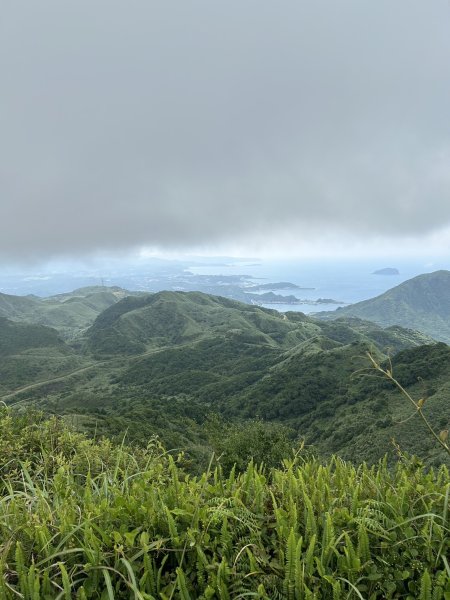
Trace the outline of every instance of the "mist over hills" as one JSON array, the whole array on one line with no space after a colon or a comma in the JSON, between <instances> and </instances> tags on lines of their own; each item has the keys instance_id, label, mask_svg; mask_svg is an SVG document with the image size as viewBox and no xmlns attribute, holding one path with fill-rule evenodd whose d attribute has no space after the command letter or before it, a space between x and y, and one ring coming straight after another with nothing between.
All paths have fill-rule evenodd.
<instances>
[{"instance_id":1,"label":"mist over hills","mask_svg":"<svg viewBox=\"0 0 450 600\"><path fill-rule=\"evenodd\" d=\"M372 321L383 326L399 325L403 327L419 330L431 336L435 339L449 343L450 339L450 271L441 270L432 273L420 275L401 284L374 298L345 307L340 308L335 312L319 313L314 316L320 318L333 319L350 316Z\"/></svg>"}]
</instances>

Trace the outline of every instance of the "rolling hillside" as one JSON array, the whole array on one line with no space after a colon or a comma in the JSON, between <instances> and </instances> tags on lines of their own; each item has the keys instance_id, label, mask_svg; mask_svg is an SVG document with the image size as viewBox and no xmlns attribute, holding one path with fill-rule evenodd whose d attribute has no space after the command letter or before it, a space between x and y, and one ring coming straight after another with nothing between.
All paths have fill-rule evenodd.
<instances>
[{"instance_id":1,"label":"rolling hillside","mask_svg":"<svg viewBox=\"0 0 450 600\"><path fill-rule=\"evenodd\" d=\"M48 348L52 347L63 348L64 344L58 335L57 331L48 327L23 323L17 323L0 316L0 356L6 356L19 353L25 350L36 348Z\"/></svg>"},{"instance_id":2,"label":"rolling hillside","mask_svg":"<svg viewBox=\"0 0 450 600\"><path fill-rule=\"evenodd\" d=\"M244 304L240 302L197 292L160 292L136 297L127 297L102 313L86 333L87 349L99 355L138 354L154 348L163 348L184 345L210 338L236 339L242 344L253 344L288 350L318 336L324 336L340 343L364 341L395 351L408 346L432 342L431 338L414 331L407 331L399 327L385 328L357 319L342 319L333 323L318 321L297 312L290 312L284 315L272 310Z\"/></svg>"},{"instance_id":3,"label":"rolling hillside","mask_svg":"<svg viewBox=\"0 0 450 600\"><path fill-rule=\"evenodd\" d=\"M437 340L450 343L450 271L441 270L433 273L420 275L401 284L374 298L351 305L347 307L339 308L336 312L320 313L316 317L321 318L332 319L350 316L372 321L385 327L395 325L422 331Z\"/></svg>"},{"instance_id":4,"label":"rolling hillside","mask_svg":"<svg viewBox=\"0 0 450 600\"><path fill-rule=\"evenodd\" d=\"M78 368L86 362L84 358L76 354L60 337L56 330L45 326L12 321L0 316L0 392L5 392L20 386L43 380L66 373Z\"/></svg>"},{"instance_id":5,"label":"rolling hillside","mask_svg":"<svg viewBox=\"0 0 450 600\"><path fill-rule=\"evenodd\" d=\"M392 449L391 437L407 440L407 447L433 460L436 449L427 446L426 434L408 437L410 425L400 426L395 421L405 419L408 408L393 390L373 385L372 379L359 378L358 373L368 367L367 352L372 352L382 361L390 354L402 369L411 361L432 397L438 427L448 411L445 401L450 381L450 373L444 368L448 349L423 334L397 326L387 328L356 318L342 318L331 321L320 321L295 312L284 314L197 292L162 292L124 298L104 310L74 347L62 346L73 364L66 376L54 378L54 369L46 377L44 371L30 378L28 368L21 369L21 381L4 379L3 390L9 391L8 402L26 406L31 403L51 412L64 415L78 427L89 432L121 437L126 430L129 440L145 444L152 435L159 435L168 447L187 448L196 461L209 452L204 424L212 412L236 422L257 418L286 425L322 453L337 452L355 460L375 460ZM34 352L26 348L19 359L24 367ZM405 384L415 391L418 384L413 374ZM441 365L437 371L426 371L419 365ZM59 351L59 347L41 352L43 356ZM28 380L37 382L23 389Z\"/></svg>"},{"instance_id":6,"label":"rolling hillside","mask_svg":"<svg viewBox=\"0 0 450 600\"><path fill-rule=\"evenodd\" d=\"M306 317L295 323L283 318L279 313L217 296L212 296L197 292L160 292L158 293L126 298L103 312L86 334L89 350L101 355L137 354L152 348L183 345L211 337L240 336L243 341L277 347L289 347L306 339L320 331L320 327Z\"/></svg>"},{"instance_id":7,"label":"rolling hillside","mask_svg":"<svg viewBox=\"0 0 450 600\"><path fill-rule=\"evenodd\" d=\"M116 287L107 288L105 287L96 286L78 289L72 292L46 298L40 298L36 296L15 296L0 293L0 316L5 317L12 320L44 325L57 329L61 335L68 339L73 339L94 322L95 318L104 310L131 293Z\"/></svg>"}]
</instances>

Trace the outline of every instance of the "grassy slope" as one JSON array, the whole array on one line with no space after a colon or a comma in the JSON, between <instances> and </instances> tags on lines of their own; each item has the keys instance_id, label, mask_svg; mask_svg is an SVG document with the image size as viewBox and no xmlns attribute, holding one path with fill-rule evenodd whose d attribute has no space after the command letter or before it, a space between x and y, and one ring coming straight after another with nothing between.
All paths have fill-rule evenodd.
<instances>
[{"instance_id":1,"label":"grassy slope","mask_svg":"<svg viewBox=\"0 0 450 600\"><path fill-rule=\"evenodd\" d=\"M307 319L303 328L282 318L278 313L215 296L211 296L198 292L162 292L137 298L127 298L102 313L87 333L88 349L98 355L137 354L154 347L174 346L188 343L214 336L236 335L247 336L252 343L272 346L291 345L310 336L316 327Z\"/></svg>"},{"instance_id":2,"label":"grassy slope","mask_svg":"<svg viewBox=\"0 0 450 600\"><path fill-rule=\"evenodd\" d=\"M0 316L0 355L5 356L19 353L26 349L56 347L63 349L65 345L59 337L57 331L48 327L23 323L17 323Z\"/></svg>"},{"instance_id":3,"label":"grassy slope","mask_svg":"<svg viewBox=\"0 0 450 600\"><path fill-rule=\"evenodd\" d=\"M433 273L421 275L403 283L375 298L354 304L350 306L338 309L335 313L323 313L322 318L333 319L344 316L352 316L372 321L384 326L397 325L422 331L440 341L450 342L450 272L442 270Z\"/></svg>"},{"instance_id":4,"label":"grassy slope","mask_svg":"<svg viewBox=\"0 0 450 600\"><path fill-rule=\"evenodd\" d=\"M16 319L25 320L27 315L32 314L37 310L37 308L40 304L40 300L35 297L29 297L17 296L0 293L0 316L12 319Z\"/></svg>"},{"instance_id":5,"label":"grassy slope","mask_svg":"<svg viewBox=\"0 0 450 600\"><path fill-rule=\"evenodd\" d=\"M325 453L342 451L349 458L375 460L390 448L389 437L403 435L392 420L390 392L375 390L372 397L352 375L357 369L367 366L366 351L375 350L381 358L388 349L393 353L431 340L423 335L397 327L385 328L357 319L341 319L330 322L313 320L300 313L289 313L285 316L273 311L199 293L164 292L157 294L126 298L105 310L87 333L86 347L94 352L100 361L91 359L92 368L79 372L72 377L43 385L17 395L13 400L36 402L47 409L68 415L83 429L120 435L128 429L128 438L144 442L152 434L159 433L170 447L197 445L205 437L200 427L209 412L220 412L230 418L240 419L258 416L268 420L279 420L294 427L295 431ZM422 437L415 436L415 451L421 450ZM358 440L358 452L350 452Z\"/></svg>"},{"instance_id":6,"label":"grassy slope","mask_svg":"<svg viewBox=\"0 0 450 600\"><path fill-rule=\"evenodd\" d=\"M72 349L63 342L57 331L45 326L14 322L0 316L0 391L7 391L25 384L63 374L81 366L85 362L83 358L75 354Z\"/></svg>"},{"instance_id":7,"label":"grassy slope","mask_svg":"<svg viewBox=\"0 0 450 600\"><path fill-rule=\"evenodd\" d=\"M399 328L385 329L357 319L341 320L337 323L322 322L307 317L301 313L289 313L283 315L275 311L245 304L217 296L212 296L197 292L161 292L154 294L126 298L103 312L87 332L87 346L89 350L101 356L139 353L152 348L182 345L213 337L239 338L239 342L282 349L290 349L318 335L322 335L342 343L348 343L357 339L391 347L395 350L411 344L430 343L430 338L412 331L407 332Z\"/></svg>"},{"instance_id":8,"label":"grassy slope","mask_svg":"<svg viewBox=\"0 0 450 600\"><path fill-rule=\"evenodd\" d=\"M320 600L355 599L383 600L389 598L445 600L450 594L450 579L444 558L450 551L447 523L449 471L445 468L425 473L415 462L405 461L391 471L383 463L371 468L361 464L358 469L335 458L326 464L299 456L286 460L279 469L264 470L251 464L242 472L224 476L215 464L199 477L187 476L180 464L155 443L136 451L104 441L95 443L71 432L57 420L41 422L33 415L12 418L4 409L0 411L0 468L0 533L5 540L0 563L0 597L5 600L18 598L92 600L167 599L210 600L252 597L261 600L292 600L299 598Z\"/></svg>"},{"instance_id":9,"label":"grassy slope","mask_svg":"<svg viewBox=\"0 0 450 600\"><path fill-rule=\"evenodd\" d=\"M96 317L104 310L124 297L125 291L118 288L89 287L77 289L73 292L42 299L34 296L25 297L0 294L0 315L9 319L44 325L55 328L67 339L72 339L93 323Z\"/></svg>"}]
</instances>

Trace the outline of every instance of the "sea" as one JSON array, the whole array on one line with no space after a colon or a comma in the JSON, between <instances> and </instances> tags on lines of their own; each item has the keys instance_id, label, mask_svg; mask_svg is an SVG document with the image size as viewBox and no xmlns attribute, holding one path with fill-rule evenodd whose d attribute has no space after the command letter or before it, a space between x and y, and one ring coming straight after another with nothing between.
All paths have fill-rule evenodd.
<instances>
[{"instance_id":1,"label":"sea","mask_svg":"<svg viewBox=\"0 0 450 600\"><path fill-rule=\"evenodd\" d=\"M181 271L198 275L222 275L245 276L249 284L265 284L287 282L297 285L299 289L277 289L275 285L272 292L282 296L293 295L301 300L302 304L279 303L261 304L266 307L282 312L299 311L309 314L332 310L377 296L409 279L421 274L443 269L450 270L450 259L399 259L386 257L369 259L308 259L274 260L254 258L248 259L237 259L224 257L207 259L196 257L191 260L169 261L165 260L134 263L128 262L96 264L94 269L88 266L70 265L65 268L63 264L55 268L28 269L26 273L0 270L0 292L17 295L35 294L42 297L70 291L79 287L90 285L115 285L130 289L146 290L153 272L159 279L163 278L163 289L174 289L172 275ZM386 268L398 269L398 274L385 276L374 272ZM333 303L315 303L319 299L333 299ZM264 292L271 291L269 286Z\"/></svg>"},{"instance_id":2,"label":"sea","mask_svg":"<svg viewBox=\"0 0 450 600\"><path fill-rule=\"evenodd\" d=\"M293 295L307 302L297 305L279 303L262 305L282 312L299 311L309 314L322 311L331 311L344 306L375 297L413 277L442 269L450 270L450 259L426 260L399 260L382 258L367 260L291 260L275 261L269 260L232 262L224 266L192 266L188 269L198 275L231 275L246 274L255 278L255 283L289 282L308 289L300 289L272 290L278 295ZM396 269L399 273L395 275L374 274L375 272L386 268ZM336 303L318 305L313 301L320 299L333 299Z\"/></svg>"}]
</instances>

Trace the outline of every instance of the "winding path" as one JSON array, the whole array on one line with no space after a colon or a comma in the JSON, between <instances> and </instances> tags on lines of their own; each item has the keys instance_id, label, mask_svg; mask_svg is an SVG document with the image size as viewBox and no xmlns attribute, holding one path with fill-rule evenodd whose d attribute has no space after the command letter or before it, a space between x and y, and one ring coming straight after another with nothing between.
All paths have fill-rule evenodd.
<instances>
[{"instance_id":1,"label":"winding path","mask_svg":"<svg viewBox=\"0 0 450 600\"><path fill-rule=\"evenodd\" d=\"M124 356L116 357L101 361L78 368L68 373L59 376L36 382L23 386L0 396L0 402L6 402L23 392L68 379L73 376L102 366L109 365L119 361L123 363L135 361L150 355L159 353L175 347L173 346L165 346L155 349L149 350L141 354L132 356ZM29 397L12 404L15 406L29 400ZM193 344L188 342L188 343L178 345L174 348L179 348Z\"/></svg>"}]
</instances>

